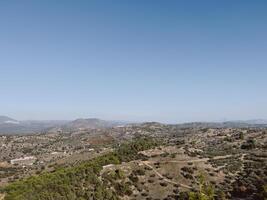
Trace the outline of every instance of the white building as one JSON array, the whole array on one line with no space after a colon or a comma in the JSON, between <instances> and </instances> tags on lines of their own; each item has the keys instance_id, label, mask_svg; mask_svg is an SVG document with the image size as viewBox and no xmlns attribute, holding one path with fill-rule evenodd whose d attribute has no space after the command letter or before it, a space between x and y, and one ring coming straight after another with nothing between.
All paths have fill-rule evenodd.
<instances>
[{"instance_id":1,"label":"white building","mask_svg":"<svg viewBox=\"0 0 267 200\"><path fill-rule=\"evenodd\" d=\"M36 161L36 157L32 156L27 156L29 157L24 157L16 159L11 160L10 163L14 165L14 164L23 165L23 166L26 165L31 165Z\"/></svg>"}]
</instances>

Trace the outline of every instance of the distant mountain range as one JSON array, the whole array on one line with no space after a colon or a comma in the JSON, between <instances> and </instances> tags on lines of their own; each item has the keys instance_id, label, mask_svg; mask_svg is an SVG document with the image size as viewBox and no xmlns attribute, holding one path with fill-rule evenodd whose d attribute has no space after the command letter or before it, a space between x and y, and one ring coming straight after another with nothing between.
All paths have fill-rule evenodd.
<instances>
[{"instance_id":1,"label":"distant mountain range","mask_svg":"<svg viewBox=\"0 0 267 200\"><path fill-rule=\"evenodd\" d=\"M236 121L231 121L234 122L239 123L254 124L267 124L267 120L263 119L256 119L252 120L243 120L245 121L240 120Z\"/></svg>"},{"instance_id":2,"label":"distant mountain range","mask_svg":"<svg viewBox=\"0 0 267 200\"><path fill-rule=\"evenodd\" d=\"M0 116L0 124L19 124L19 121L13 119L5 116Z\"/></svg>"},{"instance_id":3,"label":"distant mountain range","mask_svg":"<svg viewBox=\"0 0 267 200\"><path fill-rule=\"evenodd\" d=\"M182 128L221 128L247 128L252 127L250 128L256 127L254 128L261 127L267 127L267 120L259 119L255 120L238 120L234 121L216 122L192 122L180 124L176 125Z\"/></svg>"},{"instance_id":4,"label":"distant mountain range","mask_svg":"<svg viewBox=\"0 0 267 200\"><path fill-rule=\"evenodd\" d=\"M84 119L77 119L73 121L59 120L48 120L44 121L32 120L22 121L16 120L6 116L0 116L0 134L30 134L44 132L58 132L75 131L91 129L96 129L107 128L124 125L129 124L125 122L113 121L108 121L94 118ZM261 119L255 120L246 120L244 121L240 120L236 121L216 122L195 122L179 124L175 125L181 128L201 128L199 127L206 128L236 128L259 127L267 127L267 120Z\"/></svg>"},{"instance_id":5,"label":"distant mountain range","mask_svg":"<svg viewBox=\"0 0 267 200\"><path fill-rule=\"evenodd\" d=\"M99 119L94 118L84 119L77 119L73 121L59 120L43 120L45 121L35 120L20 121L4 116L0 116L0 134L30 134L43 132L64 131L75 131L87 129L94 129L107 128L126 124L123 122L111 121L107 121Z\"/></svg>"},{"instance_id":6,"label":"distant mountain range","mask_svg":"<svg viewBox=\"0 0 267 200\"><path fill-rule=\"evenodd\" d=\"M38 132L41 132L48 129L65 124L68 121L58 120L44 121L32 120L22 121L16 120L6 116L0 116L0 134L30 134Z\"/></svg>"},{"instance_id":7,"label":"distant mountain range","mask_svg":"<svg viewBox=\"0 0 267 200\"><path fill-rule=\"evenodd\" d=\"M117 126L126 124L122 122L110 121L108 121L95 118L91 118L87 119L77 119L73 121L67 123L60 127L64 131L86 130L84 129L95 129L108 128Z\"/></svg>"}]
</instances>

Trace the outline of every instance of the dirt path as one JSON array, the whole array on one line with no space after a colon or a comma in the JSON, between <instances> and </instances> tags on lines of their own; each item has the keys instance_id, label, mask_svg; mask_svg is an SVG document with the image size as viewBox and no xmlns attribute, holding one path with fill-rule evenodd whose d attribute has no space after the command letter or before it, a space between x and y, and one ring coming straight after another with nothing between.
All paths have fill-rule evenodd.
<instances>
[{"instance_id":1,"label":"dirt path","mask_svg":"<svg viewBox=\"0 0 267 200\"><path fill-rule=\"evenodd\" d=\"M190 162L190 163L205 162L211 160L225 159L226 158L232 157L232 155L226 155L224 156L217 156L211 159L209 158L196 159L192 160L186 160L174 161L176 160L171 161L167 161L164 163L186 163Z\"/></svg>"},{"instance_id":2,"label":"dirt path","mask_svg":"<svg viewBox=\"0 0 267 200\"><path fill-rule=\"evenodd\" d=\"M163 179L163 181L173 184L180 185L178 186L186 188L188 189L192 189L192 187L187 185L172 181L171 180L166 178L161 174L152 166L150 165L148 161L142 161L142 163L148 167L153 170L156 175Z\"/></svg>"},{"instance_id":3,"label":"dirt path","mask_svg":"<svg viewBox=\"0 0 267 200\"><path fill-rule=\"evenodd\" d=\"M176 184L183 188L192 189L192 187L188 185L187 185L172 181L172 180L166 178L161 174L151 165L150 164L154 162L148 161L141 161L142 163L148 167L153 170L154 173L158 176L163 179L163 181L173 184ZM165 163L185 163L192 162L190 163L205 162L211 160L216 160L228 158L233 156L231 155L226 155L224 156L217 156L211 159L209 158L205 158L192 160L188 160L172 161L165 161ZM243 154L242 153L241 160L243 161L245 155Z\"/></svg>"},{"instance_id":4,"label":"dirt path","mask_svg":"<svg viewBox=\"0 0 267 200\"><path fill-rule=\"evenodd\" d=\"M0 193L0 200L4 200L5 195Z\"/></svg>"},{"instance_id":5,"label":"dirt path","mask_svg":"<svg viewBox=\"0 0 267 200\"><path fill-rule=\"evenodd\" d=\"M244 157L248 154L242 154L242 157L241 155L240 159L242 162L240 170L236 171L233 175L236 175L244 170Z\"/></svg>"}]
</instances>

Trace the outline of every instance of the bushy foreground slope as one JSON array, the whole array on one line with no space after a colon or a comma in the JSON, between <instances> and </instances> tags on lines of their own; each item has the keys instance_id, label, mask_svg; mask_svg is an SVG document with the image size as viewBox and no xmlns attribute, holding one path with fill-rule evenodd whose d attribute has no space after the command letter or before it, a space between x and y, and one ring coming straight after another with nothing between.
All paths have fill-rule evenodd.
<instances>
[{"instance_id":1,"label":"bushy foreground slope","mask_svg":"<svg viewBox=\"0 0 267 200\"><path fill-rule=\"evenodd\" d=\"M11 184L4 189L5 194L6 192L5 200L55 200L53 199L62 200L72 200L98 199L113 200L118 199L118 195L112 190L106 187L104 182L99 179L100 172L105 165L114 164L118 164L124 161L129 161L138 157L138 152L144 150L151 148L157 144L152 139L146 138L139 138L130 143L121 145L116 151L93 159L77 166L64 169L59 169L52 173L45 173L38 176L34 176Z\"/></svg>"}]
</instances>

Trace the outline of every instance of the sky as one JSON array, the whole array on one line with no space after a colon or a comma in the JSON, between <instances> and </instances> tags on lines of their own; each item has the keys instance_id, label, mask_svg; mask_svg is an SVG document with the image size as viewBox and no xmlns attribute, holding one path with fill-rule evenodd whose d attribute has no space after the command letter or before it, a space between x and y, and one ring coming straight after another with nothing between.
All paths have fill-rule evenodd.
<instances>
[{"instance_id":1,"label":"sky","mask_svg":"<svg viewBox=\"0 0 267 200\"><path fill-rule=\"evenodd\" d=\"M164 1L152 0L116 0L112 1L96 0L87 1L49 0L45 1L37 0L12 0L8 1L0 1L0 115L6 115L20 120L35 119L70 119L95 117L105 119L132 121L154 121L174 123L178 122L259 119L267 119L267 2L263 0L227 0L223 1L215 0L175 0Z\"/></svg>"}]
</instances>

